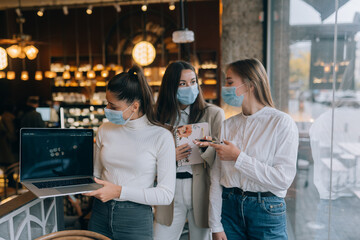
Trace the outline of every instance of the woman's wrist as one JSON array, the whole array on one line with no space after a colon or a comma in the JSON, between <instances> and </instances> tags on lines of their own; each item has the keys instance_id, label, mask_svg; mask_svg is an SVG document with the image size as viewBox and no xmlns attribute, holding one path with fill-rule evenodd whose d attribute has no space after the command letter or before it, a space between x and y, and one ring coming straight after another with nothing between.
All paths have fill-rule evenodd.
<instances>
[{"instance_id":1,"label":"woman's wrist","mask_svg":"<svg viewBox=\"0 0 360 240\"><path fill-rule=\"evenodd\" d=\"M120 198L122 190L122 186L117 186L116 190L116 194L117 198Z\"/></svg>"},{"instance_id":2,"label":"woman's wrist","mask_svg":"<svg viewBox=\"0 0 360 240\"><path fill-rule=\"evenodd\" d=\"M236 149L234 153L234 158L232 159L236 162L241 152L241 150L240 149Z\"/></svg>"}]
</instances>

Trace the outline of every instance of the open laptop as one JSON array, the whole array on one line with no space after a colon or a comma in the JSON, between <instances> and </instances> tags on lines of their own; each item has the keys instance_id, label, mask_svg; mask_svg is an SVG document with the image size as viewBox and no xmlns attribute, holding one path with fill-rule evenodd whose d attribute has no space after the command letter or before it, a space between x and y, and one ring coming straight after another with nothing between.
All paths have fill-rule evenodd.
<instances>
[{"instance_id":1,"label":"open laptop","mask_svg":"<svg viewBox=\"0 0 360 240\"><path fill-rule=\"evenodd\" d=\"M103 186L95 183L93 179L93 161L94 135L92 129L68 129L46 128L39 129L29 128L22 128L20 134L20 182L24 185L31 191L40 198L90 192Z\"/></svg>"},{"instance_id":2,"label":"open laptop","mask_svg":"<svg viewBox=\"0 0 360 240\"><path fill-rule=\"evenodd\" d=\"M40 107L36 108L36 111L40 113L43 121L45 121L49 122L51 117L51 108L49 107Z\"/></svg>"}]
</instances>

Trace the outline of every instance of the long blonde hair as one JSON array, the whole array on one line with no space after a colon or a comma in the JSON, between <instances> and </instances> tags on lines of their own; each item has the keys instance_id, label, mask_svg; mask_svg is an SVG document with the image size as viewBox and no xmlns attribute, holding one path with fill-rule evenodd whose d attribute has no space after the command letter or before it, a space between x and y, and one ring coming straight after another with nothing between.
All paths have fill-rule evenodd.
<instances>
[{"instance_id":1,"label":"long blonde hair","mask_svg":"<svg viewBox=\"0 0 360 240\"><path fill-rule=\"evenodd\" d=\"M228 65L227 69L231 69L234 73L242 78L244 82L249 88L252 86L254 87L254 94L257 100L263 105L271 107L275 107L272 99L271 94L268 77L266 71L261 62L258 59L252 58L250 59L246 59L233 62Z\"/></svg>"}]
</instances>

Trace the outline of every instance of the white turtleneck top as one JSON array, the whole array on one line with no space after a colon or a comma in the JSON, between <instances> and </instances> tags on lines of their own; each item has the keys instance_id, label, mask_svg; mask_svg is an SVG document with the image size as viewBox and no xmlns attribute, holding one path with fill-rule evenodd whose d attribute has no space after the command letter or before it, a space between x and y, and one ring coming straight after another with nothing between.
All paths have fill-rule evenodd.
<instances>
[{"instance_id":1,"label":"white turtleneck top","mask_svg":"<svg viewBox=\"0 0 360 240\"><path fill-rule=\"evenodd\" d=\"M175 156L175 148L173 136L170 132L164 128L158 126L152 125L145 115L137 119L129 121L126 125L118 125L108 122L101 125L97 134L95 154L94 172L94 176L113 183L122 186L120 198L113 200L124 201L130 201L142 204L153 205L167 205L171 203L174 196L176 175ZM154 180L157 175L157 186L154 188Z\"/></svg>"}]
</instances>

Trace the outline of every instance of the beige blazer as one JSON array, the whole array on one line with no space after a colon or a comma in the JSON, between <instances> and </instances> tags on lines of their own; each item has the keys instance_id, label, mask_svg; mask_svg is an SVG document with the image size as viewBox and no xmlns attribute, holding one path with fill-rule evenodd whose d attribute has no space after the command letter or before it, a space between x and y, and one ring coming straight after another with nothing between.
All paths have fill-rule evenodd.
<instances>
[{"instance_id":1,"label":"beige blazer","mask_svg":"<svg viewBox=\"0 0 360 240\"><path fill-rule=\"evenodd\" d=\"M192 197L195 222L198 227L205 228L209 228L208 221L209 194L210 180L210 169L214 163L215 157L215 150L209 146L208 149L200 156L205 160L206 164L200 164L192 165L193 178ZM221 108L211 104L208 104L208 106L203 117L201 118L199 122L208 122L210 127L210 135L213 136L219 137L220 133L221 125L225 118L224 112ZM173 216L174 200L170 205L164 206L156 206L156 210L155 217L157 222L163 225L170 226L173 220Z\"/></svg>"}]
</instances>

